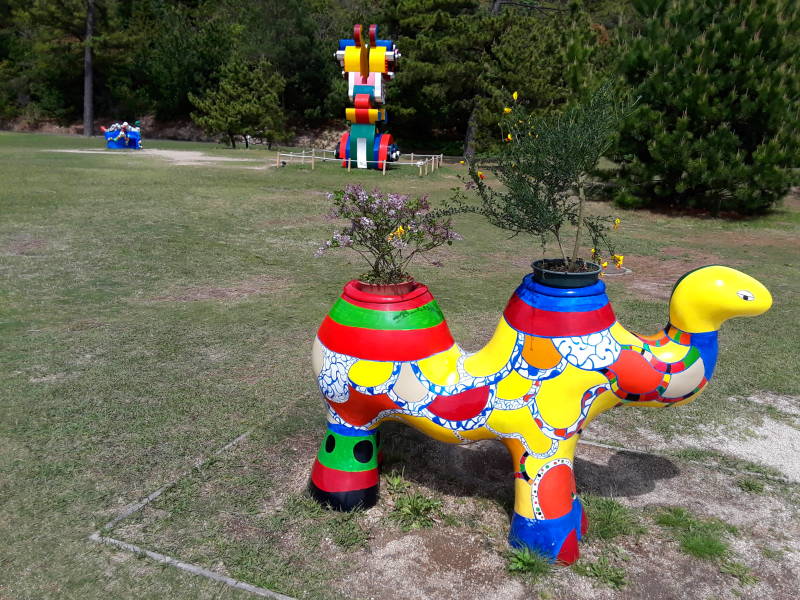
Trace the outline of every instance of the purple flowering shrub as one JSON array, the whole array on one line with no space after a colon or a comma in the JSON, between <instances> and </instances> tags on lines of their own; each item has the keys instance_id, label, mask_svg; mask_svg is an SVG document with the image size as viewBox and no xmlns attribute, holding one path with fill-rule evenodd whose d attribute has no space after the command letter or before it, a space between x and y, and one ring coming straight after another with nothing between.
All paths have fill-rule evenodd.
<instances>
[{"instance_id":1,"label":"purple flowering shrub","mask_svg":"<svg viewBox=\"0 0 800 600\"><path fill-rule=\"evenodd\" d=\"M449 209L431 210L427 196L412 198L407 195L389 193L385 194L376 189L369 193L360 185L347 185L344 189L328 194L328 198L333 204L329 217L347 221L346 225L336 231L314 255L321 256L330 248L344 247L353 249L369 263L371 269L359 277L362 281L381 284L399 283L411 279L405 268L413 257L462 238L451 227L451 216L457 211Z\"/></svg>"}]
</instances>

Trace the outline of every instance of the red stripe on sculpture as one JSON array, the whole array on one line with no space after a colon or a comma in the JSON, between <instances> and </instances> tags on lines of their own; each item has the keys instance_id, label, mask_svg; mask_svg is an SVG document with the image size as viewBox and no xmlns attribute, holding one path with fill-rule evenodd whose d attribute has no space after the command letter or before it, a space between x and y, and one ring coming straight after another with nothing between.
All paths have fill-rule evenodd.
<instances>
[{"instance_id":1,"label":"red stripe on sculpture","mask_svg":"<svg viewBox=\"0 0 800 600\"><path fill-rule=\"evenodd\" d=\"M504 312L504 316L511 327L526 334L550 337L564 337L585 335L609 328L617 320L609 304L600 309L583 312L562 312L550 311L532 307L514 294L509 301Z\"/></svg>"},{"instance_id":2,"label":"red stripe on sculpture","mask_svg":"<svg viewBox=\"0 0 800 600\"><path fill-rule=\"evenodd\" d=\"M313 482L319 489L329 492L342 492L366 489L378 484L378 469L356 472L351 472L334 469L324 466L316 458L311 471L311 478Z\"/></svg>"},{"instance_id":3,"label":"red stripe on sculpture","mask_svg":"<svg viewBox=\"0 0 800 600\"><path fill-rule=\"evenodd\" d=\"M419 360L451 348L455 342L445 322L430 328L410 330L375 330L341 325L326 316L318 332L319 339L325 347L332 351L357 357L364 360L385 361L404 361Z\"/></svg>"}]
</instances>

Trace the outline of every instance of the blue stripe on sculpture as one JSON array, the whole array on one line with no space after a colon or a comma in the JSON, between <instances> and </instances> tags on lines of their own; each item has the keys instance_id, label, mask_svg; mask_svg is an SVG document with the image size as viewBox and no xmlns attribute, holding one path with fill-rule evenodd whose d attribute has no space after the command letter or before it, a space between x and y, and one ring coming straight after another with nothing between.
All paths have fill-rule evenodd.
<instances>
[{"instance_id":1,"label":"blue stripe on sculpture","mask_svg":"<svg viewBox=\"0 0 800 600\"><path fill-rule=\"evenodd\" d=\"M717 360L718 350L718 331L710 331L712 332L695 333L691 334L691 339L690 344L698 348L705 368L704 376L708 380L712 377Z\"/></svg>"},{"instance_id":2,"label":"blue stripe on sculpture","mask_svg":"<svg viewBox=\"0 0 800 600\"><path fill-rule=\"evenodd\" d=\"M568 289L554 288L537 283L533 279L533 274L528 274L514 293L524 302L534 308L557 312L586 312L601 309L609 303L608 297L605 293L605 284L601 281L583 288Z\"/></svg>"},{"instance_id":3,"label":"blue stripe on sculpture","mask_svg":"<svg viewBox=\"0 0 800 600\"><path fill-rule=\"evenodd\" d=\"M377 428L372 430L357 429L357 428L337 424L329 422L327 425L328 429L333 432L340 435L362 437L368 435L374 435L378 432Z\"/></svg>"},{"instance_id":4,"label":"blue stripe on sculpture","mask_svg":"<svg viewBox=\"0 0 800 600\"><path fill-rule=\"evenodd\" d=\"M571 511L560 518L539 520L525 517L515 512L512 518L509 536L509 544L515 548L535 548L552 560L556 559L566 538L574 530L579 541L581 537L581 520L583 509L580 500L576 498L573 502Z\"/></svg>"}]
</instances>

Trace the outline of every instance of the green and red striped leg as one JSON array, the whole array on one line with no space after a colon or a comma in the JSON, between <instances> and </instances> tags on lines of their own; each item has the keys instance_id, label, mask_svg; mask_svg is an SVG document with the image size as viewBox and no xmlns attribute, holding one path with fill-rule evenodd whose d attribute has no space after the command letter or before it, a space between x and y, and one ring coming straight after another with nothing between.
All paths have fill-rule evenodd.
<instances>
[{"instance_id":1,"label":"green and red striped leg","mask_svg":"<svg viewBox=\"0 0 800 600\"><path fill-rule=\"evenodd\" d=\"M340 511L349 511L359 508L368 508L377 504L379 484L378 459L378 430L366 431L340 425L329 423L311 472L309 491L318 502Z\"/></svg>"}]
</instances>

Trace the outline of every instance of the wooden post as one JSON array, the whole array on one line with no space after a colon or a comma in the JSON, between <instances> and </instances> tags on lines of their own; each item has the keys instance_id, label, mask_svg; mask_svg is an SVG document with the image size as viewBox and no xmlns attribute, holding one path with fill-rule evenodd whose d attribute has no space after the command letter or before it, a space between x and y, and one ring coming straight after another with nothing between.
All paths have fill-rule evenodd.
<instances>
[{"instance_id":1,"label":"wooden post","mask_svg":"<svg viewBox=\"0 0 800 600\"><path fill-rule=\"evenodd\" d=\"M279 167L280 165L280 153L278 152L276 152L276 165L274 166Z\"/></svg>"},{"instance_id":2,"label":"wooden post","mask_svg":"<svg viewBox=\"0 0 800 600\"><path fill-rule=\"evenodd\" d=\"M351 158L348 158L347 161L347 167L349 173L351 170Z\"/></svg>"},{"instance_id":3,"label":"wooden post","mask_svg":"<svg viewBox=\"0 0 800 600\"><path fill-rule=\"evenodd\" d=\"M418 162L419 170L419 176L421 177L423 173L422 172L422 162Z\"/></svg>"},{"instance_id":4,"label":"wooden post","mask_svg":"<svg viewBox=\"0 0 800 600\"><path fill-rule=\"evenodd\" d=\"M411 162L414 162L414 154L412 151L411 156Z\"/></svg>"},{"instance_id":5,"label":"wooden post","mask_svg":"<svg viewBox=\"0 0 800 600\"><path fill-rule=\"evenodd\" d=\"M312 147L311 162L311 167L312 171L314 170L315 166L315 151Z\"/></svg>"},{"instance_id":6,"label":"wooden post","mask_svg":"<svg viewBox=\"0 0 800 600\"><path fill-rule=\"evenodd\" d=\"M382 171L384 177L386 174L386 172L387 160L384 160L383 162Z\"/></svg>"}]
</instances>

